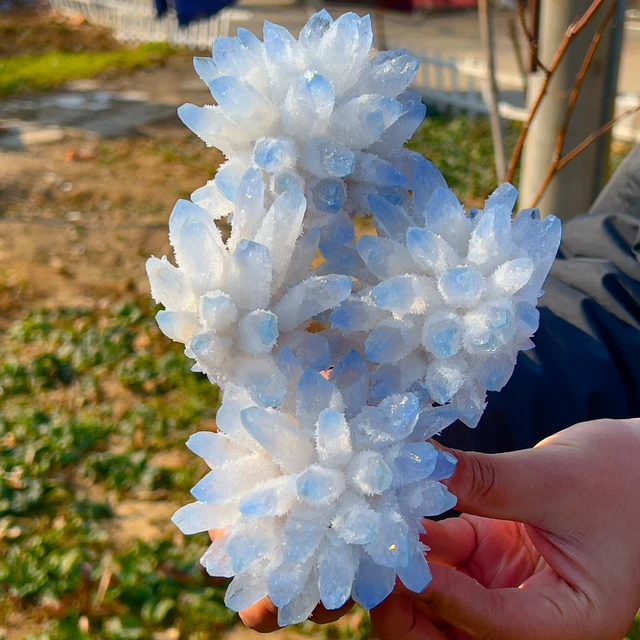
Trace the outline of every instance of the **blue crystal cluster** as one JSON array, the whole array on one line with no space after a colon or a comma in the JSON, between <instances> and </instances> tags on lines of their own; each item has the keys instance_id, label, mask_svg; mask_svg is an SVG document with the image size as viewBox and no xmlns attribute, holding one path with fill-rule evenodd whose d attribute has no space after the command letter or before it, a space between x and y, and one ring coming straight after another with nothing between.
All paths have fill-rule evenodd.
<instances>
[{"instance_id":1,"label":"blue crystal cluster","mask_svg":"<svg viewBox=\"0 0 640 640\"><path fill-rule=\"evenodd\" d=\"M195 369L220 386L225 397L217 415L218 432L197 432L187 444L212 470L191 490L197 501L178 510L173 520L185 534L217 529L220 533L201 560L210 575L233 577L226 599L228 607L239 611L268 596L277 605L282 626L305 620L319 602L334 610L351 598L370 609L387 597L398 580L417 593L431 580L420 535L421 519L450 509L456 501L441 482L454 472L455 458L434 448L427 440L458 419L474 427L484 411L486 390L499 390L510 378L518 351L529 348L538 323L537 300L560 241L560 222L532 210L511 216L518 192L506 183L489 197L483 209L466 212L431 162L403 148L426 114L418 95L407 91L419 63L404 50L371 54L371 20L349 13L334 22L325 10L311 18L297 39L281 27L265 22L263 41L241 28L237 38L217 38L210 58L195 58L196 70L212 91L216 106L182 106L180 116L193 131L228 157L213 180L176 205L168 226L176 263L151 257L147 265L153 298L165 308L156 316L161 331L182 344ZM356 238L353 220L356 214L373 216L378 235ZM228 215L230 233L222 233L218 221Z\"/></svg>"}]
</instances>

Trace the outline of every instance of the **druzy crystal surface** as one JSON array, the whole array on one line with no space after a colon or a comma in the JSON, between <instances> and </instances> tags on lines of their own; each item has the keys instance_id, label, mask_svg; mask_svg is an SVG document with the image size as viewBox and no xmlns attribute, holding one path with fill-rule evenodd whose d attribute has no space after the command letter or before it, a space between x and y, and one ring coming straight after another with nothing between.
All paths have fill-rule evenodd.
<instances>
[{"instance_id":1,"label":"druzy crystal surface","mask_svg":"<svg viewBox=\"0 0 640 640\"><path fill-rule=\"evenodd\" d=\"M541 219L538 210L524 210L514 218L512 212L518 193L509 183L500 187L488 198L483 209L467 213L438 171L428 160L420 159L417 166L413 198L398 206L372 194L370 200L379 236L364 236L354 246L369 271L362 279L368 283L329 316L334 328L359 338L368 361L376 365L373 396L377 399L412 388L419 389L440 405L451 403L467 425L475 428L485 408L486 391L499 391L512 375L518 352L534 346L530 339L538 327L537 301L559 245L561 234L560 220L552 216Z\"/></svg>"},{"instance_id":2,"label":"druzy crystal surface","mask_svg":"<svg viewBox=\"0 0 640 640\"><path fill-rule=\"evenodd\" d=\"M375 406L364 405L352 394L342 395L339 386L308 367L300 374L301 362L290 368L292 390L280 410L260 406L244 388L228 387L217 418L218 433L200 432L193 435L186 445L213 468L191 491L198 501L181 508L172 519L187 534L221 528L225 534L212 543L201 563L212 576L235 576L227 592L226 604L237 612L268 596L279 608L279 623L284 626L306 620L320 600L329 610L341 607L350 597L369 609L377 605L392 591L397 577L412 591L420 592L429 584L430 574L419 535L423 532L421 517L440 514L455 505L455 499L439 481L449 477L455 468L455 458L424 440L447 425L456 417L445 407L423 409L417 396L411 393L392 395ZM347 386L369 387L367 367L360 366L359 381L349 380Z\"/></svg>"},{"instance_id":3,"label":"druzy crystal surface","mask_svg":"<svg viewBox=\"0 0 640 640\"><path fill-rule=\"evenodd\" d=\"M438 170L427 159L403 148L426 114L418 95L407 90L417 70L418 61L403 50L373 53L370 20L349 12L335 21L323 10L311 18L297 38L280 26L265 22L263 41L241 28L237 38L216 38L212 58L195 58L196 70L211 90L215 106L183 105L179 114L187 126L227 157L212 181L175 206L168 225L176 262L152 257L146 264L153 296L163 307L156 319L166 336L183 344L194 368L223 389L223 402L216 416L218 432L196 432L186 444L212 469L191 491L197 501L178 510L173 520L185 534L218 530L201 563L212 576L234 577L226 595L227 606L239 611L268 596L278 608L281 626L306 620L318 603L335 610L351 598L369 609L383 601L399 581L419 593L431 578L420 537L421 519L449 510L456 501L441 482L454 473L455 457L439 451L428 441L457 419L475 427L485 408L487 390L500 390L511 376L519 350L530 348L539 319L536 303L560 242L560 222L531 210L512 215L518 192L509 183L497 188L481 209L466 213ZM377 233L356 238L354 216L371 216Z\"/></svg>"}]
</instances>

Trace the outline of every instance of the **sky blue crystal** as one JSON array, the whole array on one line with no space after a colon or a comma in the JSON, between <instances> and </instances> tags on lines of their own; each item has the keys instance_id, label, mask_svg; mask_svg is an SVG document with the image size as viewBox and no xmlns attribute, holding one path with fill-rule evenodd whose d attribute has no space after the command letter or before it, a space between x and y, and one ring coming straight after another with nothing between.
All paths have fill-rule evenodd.
<instances>
[{"instance_id":1,"label":"sky blue crystal","mask_svg":"<svg viewBox=\"0 0 640 640\"><path fill-rule=\"evenodd\" d=\"M396 263L409 266L411 259L404 246L389 239L373 236L365 235L360 239L356 245L356 249L372 273L379 278L383 279L400 275L397 271Z\"/></svg>"},{"instance_id":2,"label":"sky blue crystal","mask_svg":"<svg viewBox=\"0 0 640 640\"><path fill-rule=\"evenodd\" d=\"M391 97L397 96L409 86L418 70L419 62L415 57L407 53L406 49L400 49L389 51L382 51L373 58L370 73L366 79L368 91Z\"/></svg>"},{"instance_id":3,"label":"sky blue crystal","mask_svg":"<svg viewBox=\"0 0 640 640\"><path fill-rule=\"evenodd\" d=\"M456 497L442 484L434 482L429 484L428 488L424 493L424 499L422 509L422 515L425 517L432 517L437 516L455 507L457 503Z\"/></svg>"},{"instance_id":4,"label":"sky blue crystal","mask_svg":"<svg viewBox=\"0 0 640 640\"><path fill-rule=\"evenodd\" d=\"M262 310L258 310L246 316L242 322L240 336L245 338L262 347L270 349L277 341L279 334L277 322L277 317L271 312Z\"/></svg>"},{"instance_id":5,"label":"sky blue crystal","mask_svg":"<svg viewBox=\"0 0 640 640\"><path fill-rule=\"evenodd\" d=\"M290 509L293 495L293 491L292 482L288 477L283 480L278 480L274 482L268 483L264 486L259 486L255 489L247 494L240 503L239 508L240 513L245 517L250 519L284 515Z\"/></svg>"},{"instance_id":6,"label":"sky blue crystal","mask_svg":"<svg viewBox=\"0 0 640 640\"><path fill-rule=\"evenodd\" d=\"M374 541L365 547L371 558L381 566L395 568L407 566L409 559L409 531L404 518L390 507L382 509L380 526L378 535Z\"/></svg>"},{"instance_id":7,"label":"sky blue crystal","mask_svg":"<svg viewBox=\"0 0 640 640\"><path fill-rule=\"evenodd\" d=\"M416 593L422 593L430 583L432 579L432 575L426 560L425 555L419 545L409 551L409 561L406 567L399 567L397 570L398 576L406 588Z\"/></svg>"},{"instance_id":8,"label":"sky blue crystal","mask_svg":"<svg viewBox=\"0 0 640 640\"><path fill-rule=\"evenodd\" d=\"M201 564L206 570L209 575L216 577L233 577L234 573L230 560L226 552L226 545L225 540L219 539L211 544L209 548L201 558Z\"/></svg>"},{"instance_id":9,"label":"sky blue crystal","mask_svg":"<svg viewBox=\"0 0 640 640\"><path fill-rule=\"evenodd\" d=\"M228 588L225 597L225 605L230 609L237 612L244 610L266 597L268 590L266 580L259 577L249 572L246 572L235 576Z\"/></svg>"},{"instance_id":10,"label":"sky blue crystal","mask_svg":"<svg viewBox=\"0 0 640 640\"><path fill-rule=\"evenodd\" d=\"M364 451L351 463L350 468L352 476L352 481L359 487L361 491L367 495L372 495L381 494L392 486L393 480L393 472L384 460L382 455L373 451Z\"/></svg>"},{"instance_id":11,"label":"sky blue crystal","mask_svg":"<svg viewBox=\"0 0 640 640\"><path fill-rule=\"evenodd\" d=\"M341 329L348 332L365 330L374 326L377 320L381 319L378 311L374 305L363 300L355 299L348 299L337 308L333 310L330 316L332 327Z\"/></svg>"},{"instance_id":12,"label":"sky blue crystal","mask_svg":"<svg viewBox=\"0 0 640 640\"><path fill-rule=\"evenodd\" d=\"M221 167L216 174L216 184L218 188L225 196L228 200L235 201L239 185L243 175L241 167L228 164Z\"/></svg>"},{"instance_id":13,"label":"sky blue crystal","mask_svg":"<svg viewBox=\"0 0 640 640\"><path fill-rule=\"evenodd\" d=\"M428 159L424 159L417 164L414 188L414 198L416 209L424 215L429 201L435 190L439 188L447 188L446 182L440 171Z\"/></svg>"},{"instance_id":14,"label":"sky blue crystal","mask_svg":"<svg viewBox=\"0 0 640 640\"><path fill-rule=\"evenodd\" d=\"M378 534L380 519L380 514L370 508L363 498L357 498L355 499L346 501L338 511L332 522L332 527L344 541L350 544L364 545L372 542Z\"/></svg>"},{"instance_id":15,"label":"sky blue crystal","mask_svg":"<svg viewBox=\"0 0 640 640\"><path fill-rule=\"evenodd\" d=\"M229 118L238 124L249 121L253 114L255 108L262 105L266 102L265 98L257 91L232 76L222 76L212 81L209 85L212 94L218 104Z\"/></svg>"},{"instance_id":16,"label":"sky blue crystal","mask_svg":"<svg viewBox=\"0 0 640 640\"><path fill-rule=\"evenodd\" d=\"M405 200L407 196L407 191L399 187L382 187L377 190L377 194L381 197L385 199L389 202L394 205L398 205L402 204Z\"/></svg>"},{"instance_id":17,"label":"sky blue crystal","mask_svg":"<svg viewBox=\"0 0 640 640\"><path fill-rule=\"evenodd\" d=\"M385 309L400 313L408 311L415 300L416 296L413 286L413 282L411 277L402 277L392 278L381 283L374 288L372 294L377 305Z\"/></svg>"},{"instance_id":18,"label":"sky blue crystal","mask_svg":"<svg viewBox=\"0 0 640 640\"><path fill-rule=\"evenodd\" d=\"M443 294L454 304L471 304L477 300L483 291L484 283L482 276L476 268L472 267L456 267L445 272L441 277L439 283Z\"/></svg>"},{"instance_id":19,"label":"sky blue crystal","mask_svg":"<svg viewBox=\"0 0 640 640\"><path fill-rule=\"evenodd\" d=\"M334 259L340 257L346 245L352 242L355 236L355 232L353 222L345 215L341 214L322 228L322 236L319 245L320 250L323 256L328 260Z\"/></svg>"},{"instance_id":20,"label":"sky blue crystal","mask_svg":"<svg viewBox=\"0 0 640 640\"><path fill-rule=\"evenodd\" d=\"M437 453L436 463L433 471L429 477L430 480L437 481L448 479L452 476L456 468L457 462L457 458L453 455L446 451L440 450Z\"/></svg>"},{"instance_id":21,"label":"sky blue crystal","mask_svg":"<svg viewBox=\"0 0 640 640\"><path fill-rule=\"evenodd\" d=\"M375 217L376 222L387 237L400 241L404 240L407 231L410 225L409 220L404 213L402 209L392 204L385 199L373 194L368 197L369 205Z\"/></svg>"},{"instance_id":22,"label":"sky blue crystal","mask_svg":"<svg viewBox=\"0 0 640 640\"><path fill-rule=\"evenodd\" d=\"M326 9L322 9L311 17L300 32L299 39L300 45L306 49L316 49L320 43L323 37L333 23L333 19Z\"/></svg>"},{"instance_id":23,"label":"sky blue crystal","mask_svg":"<svg viewBox=\"0 0 640 640\"><path fill-rule=\"evenodd\" d=\"M451 357L460 351L462 342L463 332L459 321L451 318L425 325L422 341L425 348L439 358L443 359Z\"/></svg>"},{"instance_id":24,"label":"sky blue crystal","mask_svg":"<svg viewBox=\"0 0 640 640\"><path fill-rule=\"evenodd\" d=\"M320 542L320 534L322 528L317 521L311 520L298 519L290 517L286 522L284 535L285 539L284 556L285 560L296 562L303 562L310 558L317 548Z\"/></svg>"},{"instance_id":25,"label":"sky blue crystal","mask_svg":"<svg viewBox=\"0 0 640 640\"><path fill-rule=\"evenodd\" d=\"M366 609L372 609L386 599L394 589L396 578L396 570L376 564L372 559L364 555L361 561L356 575L352 592L352 596L355 601Z\"/></svg>"},{"instance_id":26,"label":"sky blue crystal","mask_svg":"<svg viewBox=\"0 0 640 640\"><path fill-rule=\"evenodd\" d=\"M232 567L235 573L240 573L250 567L258 560L266 555L272 548L274 540L266 535L258 528L254 528L236 534L232 534L227 542L226 549L230 559Z\"/></svg>"},{"instance_id":27,"label":"sky blue crystal","mask_svg":"<svg viewBox=\"0 0 640 640\"><path fill-rule=\"evenodd\" d=\"M469 217L433 163L402 147L418 128L426 109L419 94L408 90L419 62L404 50L371 53L372 21L349 12L335 21L322 10L301 30L299 41L282 27L266 22L263 42L245 29L236 38L218 37L211 56L193 62L217 103L205 109L186 104L179 112L186 125L228 157L213 180L175 208L169 224L176 265L154 259L148 266L154 299L165 305L157 324L196 361L193 368L221 386L225 398L216 418L219 433L197 433L188 444L212 469L191 491L198 501L178 511L173 519L187 534L219 527L226 536L213 543L201 561L209 573L234 577L224 601L238 611L269 595L277 607L280 625L305 621L320 601L333 610L352 598L371 609L391 593L398 577L407 588L420 593L432 579L419 538L421 517L438 515L454 506L456 500L440 482L455 473L456 458L426 442L457 419L475 427L484 411L486 391L503 387L512 373L518 349L528 349L539 318L534 305L560 239L559 222L525 213L512 223L511 214L518 192L510 185L501 186ZM355 237L354 215L373 215L377 236Z\"/></svg>"},{"instance_id":28,"label":"sky blue crystal","mask_svg":"<svg viewBox=\"0 0 640 640\"><path fill-rule=\"evenodd\" d=\"M322 371L328 369L331 365L329 346L327 339L322 335L304 332L294 341L290 342L293 352L300 363L302 367L309 367L317 371Z\"/></svg>"},{"instance_id":29,"label":"sky blue crystal","mask_svg":"<svg viewBox=\"0 0 640 640\"><path fill-rule=\"evenodd\" d=\"M432 407L422 412L414 429L414 435L416 439L422 440L426 440L440 433L447 427L454 423L458 418L458 414L456 408L449 405L444 406Z\"/></svg>"},{"instance_id":30,"label":"sky blue crystal","mask_svg":"<svg viewBox=\"0 0 640 640\"><path fill-rule=\"evenodd\" d=\"M394 363L409 353L410 347L407 343L403 328L398 325L382 324L382 323L370 333L365 342L366 356L371 362L378 363Z\"/></svg>"},{"instance_id":31,"label":"sky blue crystal","mask_svg":"<svg viewBox=\"0 0 640 640\"><path fill-rule=\"evenodd\" d=\"M334 545L328 543L325 550L321 552L318 563L318 570L319 576L318 583L322 602L327 609L332 610L338 609L346 603L351 594L352 586L359 562L359 550L350 545Z\"/></svg>"},{"instance_id":32,"label":"sky blue crystal","mask_svg":"<svg viewBox=\"0 0 640 640\"><path fill-rule=\"evenodd\" d=\"M345 403L345 415L350 418L360 411L361 407L366 404L369 388L369 372L367 364L363 357L356 350L352 350L336 364L331 375L331 380L339 389Z\"/></svg>"},{"instance_id":33,"label":"sky blue crystal","mask_svg":"<svg viewBox=\"0 0 640 640\"><path fill-rule=\"evenodd\" d=\"M390 395L402 392L402 374L401 369L398 365L383 364L377 368L372 378L372 397L379 401Z\"/></svg>"},{"instance_id":34,"label":"sky blue crystal","mask_svg":"<svg viewBox=\"0 0 640 640\"><path fill-rule=\"evenodd\" d=\"M431 476L435 469L438 456L438 452L430 443L424 442L407 444L402 445L394 462L396 470L396 482L403 484L407 484L425 479Z\"/></svg>"},{"instance_id":35,"label":"sky blue crystal","mask_svg":"<svg viewBox=\"0 0 640 640\"><path fill-rule=\"evenodd\" d=\"M269 595L274 605L278 607L282 607L286 605L302 591L305 585L311 569L310 563L302 564L298 562L284 561L270 574L268 581Z\"/></svg>"},{"instance_id":36,"label":"sky blue crystal","mask_svg":"<svg viewBox=\"0 0 640 640\"><path fill-rule=\"evenodd\" d=\"M218 77L220 73L212 58L202 57L194 57L194 67L199 77L207 84L214 79Z\"/></svg>"},{"instance_id":37,"label":"sky blue crystal","mask_svg":"<svg viewBox=\"0 0 640 640\"><path fill-rule=\"evenodd\" d=\"M251 59L246 50L239 39L228 37L218 37L214 39L213 48L213 62L219 71L219 75L227 76L241 76L251 63Z\"/></svg>"},{"instance_id":38,"label":"sky blue crystal","mask_svg":"<svg viewBox=\"0 0 640 640\"><path fill-rule=\"evenodd\" d=\"M517 201L519 193L516 187L507 182L501 185L490 194L485 204L485 209L490 209L494 207L501 206L507 207L511 210L513 209Z\"/></svg>"},{"instance_id":39,"label":"sky blue crystal","mask_svg":"<svg viewBox=\"0 0 640 640\"><path fill-rule=\"evenodd\" d=\"M432 366L432 375L427 377L427 387L434 401L440 404L445 404L450 401L462 385L462 380L458 377L449 377L442 371Z\"/></svg>"},{"instance_id":40,"label":"sky blue crystal","mask_svg":"<svg viewBox=\"0 0 640 640\"><path fill-rule=\"evenodd\" d=\"M420 405L418 397L414 394L408 393L387 397L379 404L375 413L375 418L371 421L370 426L380 438L395 441L403 439L411 434L417 422L420 412Z\"/></svg>"},{"instance_id":41,"label":"sky blue crystal","mask_svg":"<svg viewBox=\"0 0 640 640\"><path fill-rule=\"evenodd\" d=\"M312 201L316 209L323 213L335 214L344 206L347 196L345 184L342 180L326 178L319 181L311 188Z\"/></svg>"},{"instance_id":42,"label":"sky blue crystal","mask_svg":"<svg viewBox=\"0 0 640 640\"><path fill-rule=\"evenodd\" d=\"M316 449L318 453L319 460L333 466L338 463L347 462L351 454L351 436L348 424L343 413L331 408L326 408L320 412L317 422L316 433Z\"/></svg>"},{"instance_id":43,"label":"sky blue crystal","mask_svg":"<svg viewBox=\"0 0 640 640\"><path fill-rule=\"evenodd\" d=\"M344 484L338 480L335 472L317 467L310 467L297 478L297 494L303 500L313 505L317 505L328 504L336 500L344 488Z\"/></svg>"},{"instance_id":44,"label":"sky blue crystal","mask_svg":"<svg viewBox=\"0 0 640 640\"><path fill-rule=\"evenodd\" d=\"M263 138L257 142L254 151L254 161L260 168L269 173L274 173L283 170L286 166L294 161L296 152L293 140L289 138Z\"/></svg>"},{"instance_id":45,"label":"sky blue crystal","mask_svg":"<svg viewBox=\"0 0 640 640\"><path fill-rule=\"evenodd\" d=\"M241 411L241 417L244 427L257 442L271 453L276 461L287 470L292 470L300 467L300 463L304 464L304 459L311 457L310 445L296 429L274 411L270 411L254 406Z\"/></svg>"},{"instance_id":46,"label":"sky blue crystal","mask_svg":"<svg viewBox=\"0 0 640 640\"><path fill-rule=\"evenodd\" d=\"M304 372L298 384L297 391L297 396L296 413L300 423L312 429L315 425L319 413L328 407L335 407L338 396L338 391L334 384L325 379L321 374L311 368L307 368Z\"/></svg>"},{"instance_id":47,"label":"sky blue crystal","mask_svg":"<svg viewBox=\"0 0 640 640\"><path fill-rule=\"evenodd\" d=\"M527 302L523 301L516 305L515 310L516 321L520 324L529 335L532 335L537 329L539 325L540 313L538 309Z\"/></svg>"},{"instance_id":48,"label":"sky blue crystal","mask_svg":"<svg viewBox=\"0 0 640 640\"><path fill-rule=\"evenodd\" d=\"M262 47L262 44L258 37L250 31L244 28L240 27L237 32L239 40L240 40L245 48L253 53L256 53L260 51Z\"/></svg>"}]
</instances>

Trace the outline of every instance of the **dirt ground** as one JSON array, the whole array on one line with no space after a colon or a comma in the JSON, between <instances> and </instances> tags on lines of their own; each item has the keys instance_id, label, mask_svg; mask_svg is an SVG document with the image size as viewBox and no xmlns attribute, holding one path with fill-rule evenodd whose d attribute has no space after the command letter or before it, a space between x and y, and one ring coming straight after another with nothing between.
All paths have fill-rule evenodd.
<instances>
[{"instance_id":1,"label":"dirt ground","mask_svg":"<svg viewBox=\"0 0 640 640\"><path fill-rule=\"evenodd\" d=\"M90 304L105 294L132 291L146 291L145 260L150 254L161 255L168 252L167 220L176 198L185 197L212 177L220 156L216 151L207 149L176 120L161 123L133 138L109 140L85 139L83 135L26 151L0 153L0 327L33 306L58 306Z\"/></svg>"},{"instance_id":2,"label":"dirt ground","mask_svg":"<svg viewBox=\"0 0 640 640\"><path fill-rule=\"evenodd\" d=\"M78 128L64 128L64 139L19 150L0 149L0 330L34 306L92 305L105 294L147 291L144 261L150 254L161 255L168 252L167 221L174 202L210 180L221 157L217 151L209 149L180 123L176 115L133 130L126 137L104 138ZM107 30L57 16L45 9L37 12L16 11L0 15L0 56L59 50L76 51L103 51L120 47ZM149 102L156 103L162 92L164 104L179 104L181 90L177 85L175 95L162 91L183 77L192 80L195 89L198 80L191 65L192 53L182 53L170 58L162 69L145 70L100 80L100 91L146 90ZM195 91L199 98L207 90L202 85ZM11 98L0 102L0 109L11 103ZM19 96L26 101L42 96Z\"/></svg>"}]
</instances>

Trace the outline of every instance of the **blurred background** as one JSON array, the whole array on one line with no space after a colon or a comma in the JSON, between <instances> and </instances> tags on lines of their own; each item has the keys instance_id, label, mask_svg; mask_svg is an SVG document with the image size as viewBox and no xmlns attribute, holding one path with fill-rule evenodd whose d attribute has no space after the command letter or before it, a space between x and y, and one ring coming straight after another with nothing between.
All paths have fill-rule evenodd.
<instances>
[{"instance_id":1,"label":"blurred background","mask_svg":"<svg viewBox=\"0 0 640 640\"><path fill-rule=\"evenodd\" d=\"M218 391L189 370L188 360L156 328L144 267L147 256L168 254L167 221L173 204L213 177L223 156L188 132L175 115L181 103L210 104L211 97L192 69L193 55L208 55L212 40L245 27L260 35L265 18L297 31L322 3L249 0L226 6L226 0L73 0L0 0L0 638L200 640L222 637L243 640L253 637L223 605L225 582L204 576L197 560L207 546L206 534L184 538L169 520L204 470L183 445L192 431L215 428ZM406 48L423 61L415 86L429 107L428 118L408 146L433 160L466 206L480 205L497 184L490 118L490 69L495 63L495 100L507 159L515 147L537 75L532 42L549 61L559 38L540 27L553 18L537 0L519 8L509 0L491 6L491 42L482 39L476 0L388 0L372 5L354 0L353 5L327 3L334 18L348 10L372 14L377 49ZM543 210L569 217L589 207L599 188L640 137L640 3L607 0L613 15L585 85L575 114L577 142L621 113L631 112L584 154L585 163L559 173ZM279 632L278 637L365 638L371 635L367 615L356 609L337 624L318 628L310 623ZM535 188L551 161L550 155L536 171L535 153L545 146L539 132L524 150ZM564 76L570 87L595 31L594 26ZM577 16L590 6L585 0L565 0ZM551 112L541 115L543 130L557 135ZM640 640L637 627L628 638Z\"/></svg>"}]
</instances>

